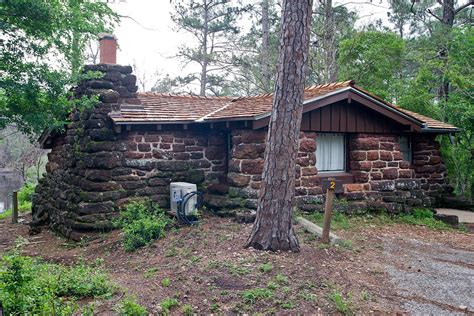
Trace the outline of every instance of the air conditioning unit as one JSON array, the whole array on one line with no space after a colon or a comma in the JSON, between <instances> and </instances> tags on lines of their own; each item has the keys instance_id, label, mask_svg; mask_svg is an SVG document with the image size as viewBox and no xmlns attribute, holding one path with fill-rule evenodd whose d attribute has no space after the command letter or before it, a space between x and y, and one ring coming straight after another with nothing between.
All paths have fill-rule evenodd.
<instances>
[{"instance_id":1,"label":"air conditioning unit","mask_svg":"<svg viewBox=\"0 0 474 316\"><path fill-rule=\"evenodd\" d=\"M189 183L183 182L170 182L170 198L171 212L175 215L177 214L178 206L185 196L188 193L197 191L197 187L196 184ZM185 215L192 215L196 213L197 196L193 194L185 206Z\"/></svg>"}]
</instances>

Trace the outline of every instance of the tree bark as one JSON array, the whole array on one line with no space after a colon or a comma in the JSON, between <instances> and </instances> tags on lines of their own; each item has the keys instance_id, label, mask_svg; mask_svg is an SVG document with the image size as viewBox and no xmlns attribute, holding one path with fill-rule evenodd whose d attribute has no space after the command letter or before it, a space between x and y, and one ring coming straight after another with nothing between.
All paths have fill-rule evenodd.
<instances>
[{"instance_id":1,"label":"tree bark","mask_svg":"<svg viewBox=\"0 0 474 316\"><path fill-rule=\"evenodd\" d=\"M272 108L272 113L267 138L264 167L262 179L262 187L259 194L256 220L251 234L245 246L263 250L277 251L278 250L299 252L299 244L292 227L292 216L295 188L295 169L302 114L305 76L308 56L310 29L312 14L312 0L284 0L282 6L282 16L277 79Z\"/></svg>"},{"instance_id":2,"label":"tree bark","mask_svg":"<svg viewBox=\"0 0 474 316\"><path fill-rule=\"evenodd\" d=\"M327 83L336 81L335 61L336 57L335 37L334 22L334 14L333 9L332 0L326 0L324 4L324 17L325 15L324 24L324 36L323 40L324 54L324 62L325 66L324 81Z\"/></svg>"},{"instance_id":3,"label":"tree bark","mask_svg":"<svg viewBox=\"0 0 474 316\"><path fill-rule=\"evenodd\" d=\"M271 89L271 77L269 67L269 7L269 0L263 0L261 4L262 8L262 51L261 55L262 71L263 85L266 92L269 92Z\"/></svg>"},{"instance_id":4,"label":"tree bark","mask_svg":"<svg viewBox=\"0 0 474 316\"><path fill-rule=\"evenodd\" d=\"M454 0L443 0L442 7L442 18L441 22L443 25L444 31L446 36L448 36L452 29L454 24L455 14ZM447 102L449 97L449 89L450 85L449 80L445 78L443 73L442 83L439 88L439 97L441 101ZM444 64L445 69L447 68L448 52L446 47L442 47L439 54Z\"/></svg>"},{"instance_id":5,"label":"tree bark","mask_svg":"<svg viewBox=\"0 0 474 316\"><path fill-rule=\"evenodd\" d=\"M209 21L208 12L209 8L207 2L208 1L204 1L204 13L203 11L204 17L203 16L204 22L204 26L202 42L202 55L201 66L200 89L200 96L205 96L206 94L207 77L208 55L207 49L208 49L207 45L208 37L208 19Z\"/></svg>"}]
</instances>

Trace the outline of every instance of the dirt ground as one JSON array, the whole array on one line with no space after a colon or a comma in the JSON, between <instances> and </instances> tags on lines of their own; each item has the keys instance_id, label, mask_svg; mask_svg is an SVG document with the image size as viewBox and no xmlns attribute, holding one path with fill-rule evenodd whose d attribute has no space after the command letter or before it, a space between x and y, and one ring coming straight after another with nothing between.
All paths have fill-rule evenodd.
<instances>
[{"instance_id":1,"label":"dirt ground","mask_svg":"<svg viewBox=\"0 0 474 316\"><path fill-rule=\"evenodd\" d=\"M206 217L199 226L176 229L150 246L131 253L124 252L119 231L99 235L88 243L72 243L46 230L35 236L29 236L27 225L12 225L7 220L0 221L0 254L11 248L19 235L27 240L23 250L26 255L39 256L51 262L70 264L82 258L89 262L101 257L110 276L123 290L111 300L98 302L95 309L98 314L112 314L114 305L125 295L134 294L150 313L156 314L161 311L160 302L166 298L176 297L180 305L172 310L172 314L181 314L182 305L189 303L198 314L221 313L227 314L238 313L328 314L341 312L360 314L395 314L399 313L440 315L447 314L474 315L474 235L455 231L435 231L422 227L396 224L387 226L371 225L337 232L339 236L347 240L342 246L326 248L317 239L296 225L301 247L301 253L269 253L242 248L251 228L250 224L238 224L229 219ZM251 295L258 288L271 289L270 294L259 298ZM164 278L170 278L169 286L161 284Z\"/></svg>"}]
</instances>

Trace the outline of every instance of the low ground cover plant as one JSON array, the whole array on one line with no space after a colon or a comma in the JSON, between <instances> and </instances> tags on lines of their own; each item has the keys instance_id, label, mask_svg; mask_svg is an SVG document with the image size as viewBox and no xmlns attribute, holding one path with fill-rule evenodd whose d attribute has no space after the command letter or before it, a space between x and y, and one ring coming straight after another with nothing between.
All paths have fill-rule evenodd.
<instances>
[{"instance_id":1,"label":"low ground cover plant","mask_svg":"<svg viewBox=\"0 0 474 316\"><path fill-rule=\"evenodd\" d=\"M411 212L397 215L390 215L384 212L373 214L375 213L356 214L352 215L339 212L335 212L332 214L331 225L331 229L340 230L351 229L371 224L386 225L403 223L413 225L425 226L431 229L436 229L441 230L448 229L452 229L449 225L436 219L433 212L429 209L423 208L414 208ZM324 214L319 212L302 214L304 217L313 222L319 225L323 225L324 218Z\"/></svg>"},{"instance_id":2,"label":"low ground cover plant","mask_svg":"<svg viewBox=\"0 0 474 316\"><path fill-rule=\"evenodd\" d=\"M140 201L134 201L126 205L120 213L119 217L114 221L114 225L122 230L124 236L123 243L126 251L132 251L136 249L150 244L155 240L165 237L166 233L166 228L170 226L174 221L160 208L151 201L149 200L142 200Z\"/></svg>"},{"instance_id":3,"label":"low ground cover plant","mask_svg":"<svg viewBox=\"0 0 474 316\"><path fill-rule=\"evenodd\" d=\"M18 249L3 255L0 259L0 304L5 315L71 315L78 310L77 300L88 298L108 298L115 292L115 286L108 281L108 276L100 267L87 265L80 263L71 267L55 264L47 263L37 259L21 255Z\"/></svg>"},{"instance_id":4,"label":"low ground cover plant","mask_svg":"<svg viewBox=\"0 0 474 316\"><path fill-rule=\"evenodd\" d=\"M149 314L146 309L146 308L142 306L138 303L137 302L136 298L132 296L128 296L126 297L120 301L116 308L117 311L120 316L145 316Z\"/></svg>"}]
</instances>

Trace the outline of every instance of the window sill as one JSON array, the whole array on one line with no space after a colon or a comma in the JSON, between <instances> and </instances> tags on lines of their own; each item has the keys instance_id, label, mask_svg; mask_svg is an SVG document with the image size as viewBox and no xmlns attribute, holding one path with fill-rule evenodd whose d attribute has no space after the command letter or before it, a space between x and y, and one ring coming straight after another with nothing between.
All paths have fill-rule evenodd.
<instances>
[{"instance_id":1,"label":"window sill","mask_svg":"<svg viewBox=\"0 0 474 316\"><path fill-rule=\"evenodd\" d=\"M333 178L337 180L341 180L343 184L352 183L354 183L354 177L351 173L345 172L321 172L317 175L320 180L331 178Z\"/></svg>"}]
</instances>

